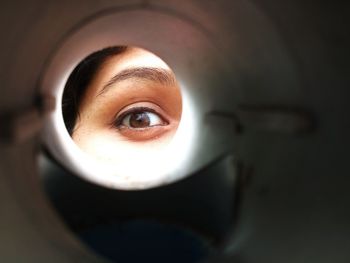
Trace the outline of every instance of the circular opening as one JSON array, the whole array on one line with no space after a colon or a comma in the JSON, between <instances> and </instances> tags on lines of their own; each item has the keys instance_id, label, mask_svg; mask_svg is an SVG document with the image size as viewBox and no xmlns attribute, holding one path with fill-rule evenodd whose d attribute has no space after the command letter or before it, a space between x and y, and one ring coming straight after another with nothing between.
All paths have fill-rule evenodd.
<instances>
[{"instance_id":1,"label":"circular opening","mask_svg":"<svg viewBox=\"0 0 350 263\"><path fill-rule=\"evenodd\" d=\"M94 164L101 168L98 174L93 177L108 177L112 179L116 188L123 188L128 187L143 188L151 184L162 184L174 158L174 151L170 150L174 148L173 140L180 122L182 110L182 98L179 85L173 72L165 62L154 54L141 48L126 46L114 46L99 50L86 57L77 65L68 78L62 97L62 107L63 119L68 132L75 144L83 151L79 154L90 160L88 164Z\"/></svg>"},{"instance_id":2,"label":"circular opening","mask_svg":"<svg viewBox=\"0 0 350 263\"><path fill-rule=\"evenodd\" d=\"M159 57L151 52L135 46L112 46L100 49L91 53L80 60L54 90L56 101L56 110L52 113L46 126L46 145L50 153L71 172L91 182L110 188L129 190L136 189L145 189L171 183L182 178L184 173L179 172L186 161L193 139L193 118L192 109L185 93L171 68Z\"/></svg>"},{"instance_id":3,"label":"circular opening","mask_svg":"<svg viewBox=\"0 0 350 263\"><path fill-rule=\"evenodd\" d=\"M42 94L53 96L56 100L56 109L48 114L43 133L43 141L51 155L71 172L91 182L108 188L128 190L145 189L173 183L192 174L200 169L222 152L220 145L213 143L209 145L211 152L202 150L207 147L208 137L212 137L212 129L208 126L203 127L203 117L212 108L211 96L208 91L214 82L217 86L222 78L214 72L220 71L216 66L213 72L213 65L220 66L218 52L199 29L178 17L152 10L130 10L103 14L84 22L69 32L57 48L48 62L40 86ZM76 143L78 135L73 133L83 131L80 121L87 116L84 112L80 115L81 119L73 117L75 114L67 113L73 120L68 120L68 133L66 128L67 121L62 112L62 102L66 105L66 100L62 101L65 89L71 75L81 62L93 54L109 48L122 49L128 47L120 54L107 57L105 63L121 60L129 54L142 52L162 67L176 75L176 85L179 89L171 99L178 100L175 107L170 107L172 111L176 112L168 136L160 136L166 143L154 145L148 140L148 151L143 147L135 147L141 144L141 139L158 136L157 132L140 137L141 132L136 133L126 129L119 129L129 141L124 140L118 147L118 158L115 154L116 148L111 144L105 143L104 151L111 154L100 154L97 159ZM169 127L166 116L161 116L153 112L143 112L131 113L126 109L116 123L111 116L110 127L123 127L130 126L130 119L134 125L153 125L149 131L162 130L161 128ZM119 159L118 165L107 161L106 155L110 159ZM103 92L97 97L106 98L107 92ZM142 118L142 122L138 124L135 118ZM108 93L117 89L107 88ZM86 104L88 98L84 98L82 104ZM131 145L131 139L134 150L126 145Z\"/></svg>"}]
</instances>

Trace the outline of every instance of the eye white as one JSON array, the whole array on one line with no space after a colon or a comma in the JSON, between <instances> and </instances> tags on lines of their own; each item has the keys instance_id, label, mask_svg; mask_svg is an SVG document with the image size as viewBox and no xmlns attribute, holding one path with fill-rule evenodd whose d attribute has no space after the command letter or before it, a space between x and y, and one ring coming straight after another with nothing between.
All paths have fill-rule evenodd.
<instances>
[{"instance_id":1,"label":"eye white","mask_svg":"<svg viewBox=\"0 0 350 263\"><path fill-rule=\"evenodd\" d=\"M163 124L163 120L156 114L151 112L147 112L147 114L150 120L150 126L161 125Z\"/></svg>"}]
</instances>

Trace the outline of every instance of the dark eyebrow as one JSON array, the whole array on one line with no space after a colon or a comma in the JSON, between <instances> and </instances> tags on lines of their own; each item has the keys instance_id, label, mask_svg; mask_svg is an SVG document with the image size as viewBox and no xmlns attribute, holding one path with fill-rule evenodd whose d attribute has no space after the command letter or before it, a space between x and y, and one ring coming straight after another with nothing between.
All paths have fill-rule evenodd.
<instances>
[{"instance_id":1,"label":"dark eyebrow","mask_svg":"<svg viewBox=\"0 0 350 263\"><path fill-rule=\"evenodd\" d=\"M110 80L104 85L102 89L99 93L99 95L107 91L110 87L118 82L125 80L132 79L137 79L153 81L166 86L171 86L176 85L176 80L174 74L169 70L157 68L147 67L140 67L134 68L125 69L119 72Z\"/></svg>"}]
</instances>

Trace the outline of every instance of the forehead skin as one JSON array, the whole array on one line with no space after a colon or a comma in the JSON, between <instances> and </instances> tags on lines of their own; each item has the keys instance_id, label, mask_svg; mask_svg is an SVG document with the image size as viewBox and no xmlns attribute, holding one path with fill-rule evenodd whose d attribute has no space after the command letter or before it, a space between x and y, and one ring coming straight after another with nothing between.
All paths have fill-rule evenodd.
<instances>
[{"instance_id":1,"label":"forehead skin","mask_svg":"<svg viewBox=\"0 0 350 263\"><path fill-rule=\"evenodd\" d=\"M113 78L114 75L123 70L132 68L147 67L158 68L167 70L172 71L165 62L155 55L147 51L140 48L136 48L132 47L127 49L126 51L121 54L116 55L109 58L104 62L96 75L93 79L88 91L90 91L90 95L96 97L101 91L104 85L108 83L109 80ZM91 86L96 87L91 89Z\"/></svg>"}]
</instances>

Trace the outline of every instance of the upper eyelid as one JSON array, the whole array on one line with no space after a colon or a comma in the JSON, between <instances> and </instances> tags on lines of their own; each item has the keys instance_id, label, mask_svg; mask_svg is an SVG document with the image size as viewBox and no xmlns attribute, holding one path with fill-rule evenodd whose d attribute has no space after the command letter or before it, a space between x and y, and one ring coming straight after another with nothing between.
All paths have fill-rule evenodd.
<instances>
[{"instance_id":1,"label":"upper eyelid","mask_svg":"<svg viewBox=\"0 0 350 263\"><path fill-rule=\"evenodd\" d=\"M159 104L152 101L144 100L141 101L136 101L129 104L121 108L113 117L114 120L118 118L121 115L119 114L123 114L128 111L136 108L142 108L149 109L155 113L159 114L162 116L166 115L165 116L164 118L168 118L169 120L169 117ZM137 105L138 104L146 104L144 103L154 106L160 110L158 110L153 108L149 106ZM136 105L133 107L131 106Z\"/></svg>"},{"instance_id":2,"label":"upper eyelid","mask_svg":"<svg viewBox=\"0 0 350 263\"><path fill-rule=\"evenodd\" d=\"M120 113L122 112L123 114L123 112L128 110L129 107L131 108L131 106L137 104L145 103L155 105L157 108L162 109L158 104L150 100L141 100L139 101L133 101L133 102L128 104L124 106L117 112L115 116L116 116ZM142 105L133 107L132 108L143 108L141 107L152 109L152 107L144 106L140 106ZM127 110L124 110L126 109L127 109Z\"/></svg>"}]
</instances>

